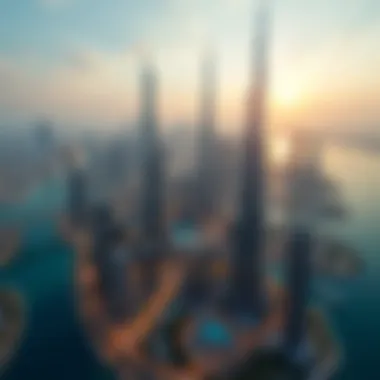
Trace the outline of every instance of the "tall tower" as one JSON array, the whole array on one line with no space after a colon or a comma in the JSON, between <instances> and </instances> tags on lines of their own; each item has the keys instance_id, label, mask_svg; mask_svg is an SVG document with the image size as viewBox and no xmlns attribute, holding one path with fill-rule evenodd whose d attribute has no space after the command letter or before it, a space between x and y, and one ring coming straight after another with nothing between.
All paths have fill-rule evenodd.
<instances>
[{"instance_id":1,"label":"tall tower","mask_svg":"<svg viewBox=\"0 0 380 380\"><path fill-rule=\"evenodd\" d=\"M105 295L106 279L105 271L106 265L108 259L110 242L108 236L110 230L113 226L113 215L110 207L106 204L99 204L92 209L91 222L91 228L93 236L93 244L94 246L92 258L98 273L99 279L100 290L104 296Z\"/></svg>"},{"instance_id":2,"label":"tall tower","mask_svg":"<svg viewBox=\"0 0 380 380\"><path fill-rule=\"evenodd\" d=\"M264 292L263 242L264 236L264 188L265 166L264 149L265 145L264 136L264 115L267 80L267 69L268 11L267 7L262 6L257 13L254 67L253 78L249 91L246 129L244 133L243 150L242 185L237 224L234 239L235 246L232 262L232 295L237 311L252 318L259 318L264 312L265 297Z\"/></svg>"},{"instance_id":3,"label":"tall tower","mask_svg":"<svg viewBox=\"0 0 380 380\"><path fill-rule=\"evenodd\" d=\"M123 322L127 317L135 305L134 304L131 295L131 290L128 285L129 265L131 257L131 250L127 247L126 235L123 229L116 224L112 211L108 204L106 203L96 205L93 210L91 222L91 226L93 238L93 261L97 272L99 289L103 298L104 304L110 318L116 322Z\"/></svg>"},{"instance_id":4,"label":"tall tower","mask_svg":"<svg viewBox=\"0 0 380 380\"><path fill-rule=\"evenodd\" d=\"M317 225L320 208L320 196L315 174L319 160L318 147L306 132L296 134L293 143L293 150L288 173L287 199L288 219L290 227L288 248L286 252L287 269L286 277L288 294L284 340L285 351L292 359L296 359L301 351L300 346L305 338L307 305L309 296L310 281L312 273L312 266L311 259L315 229Z\"/></svg>"},{"instance_id":5,"label":"tall tower","mask_svg":"<svg viewBox=\"0 0 380 380\"><path fill-rule=\"evenodd\" d=\"M196 187L199 210L204 214L209 214L213 212L215 205L215 196L216 198L215 185L216 158L215 133L215 117L216 95L216 82L215 59L212 52L208 51L205 56L202 66L202 73L200 113L200 122L198 159L197 176L197 187Z\"/></svg>"},{"instance_id":6,"label":"tall tower","mask_svg":"<svg viewBox=\"0 0 380 380\"><path fill-rule=\"evenodd\" d=\"M70 221L73 226L79 226L83 225L86 221L88 208L87 183L86 177L84 171L79 168L75 168L70 171L68 181L68 210Z\"/></svg>"},{"instance_id":7,"label":"tall tower","mask_svg":"<svg viewBox=\"0 0 380 380\"><path fill-rule=\"evenodd\" d=\"M64 159L67 171L67 211L70 222L73 227L80 227L88 221L89 201L89 193L88 180L84 166L84 158L81 151L70 147L65 153Z\"/></svg>"},{"instance_id":8,"label":"tall tower","mask_svg":"<svg viewBox=\"0 0 380 380\"><path fill-rule=\"evenodd\" d=\"M162 151L158 132L156 111L157 91L157 78L154 69L147 65L143 70L141 76L141 133L142 173L141 204L141 221L142 233L144 240L148 241L151 246L156 245L162 242L164 231L164 217L163 168Z\"/></svg>"},{"instance_id":9,"label":"tall tower","mask_svg":"<svg viewBox=\"0 0 380 380\"><path fill-rule=\"evenodd\" d=\"M94 255L93 260L98 267L99 270L101 270L104 262L104 258L107 254L105 253L107 245L107 241L106 236L108 231L112 228L113 224L113 214L111 208L106 204L99 204L92 208L91 219L91 229L93 233L95 247L93 253Z\"/></svg>"},{"instance_id":10,"label":"tall tower","mask_svg":"<svg viewBox=\"0 0 380 380\"><path fill-rule=\"evenodd\" d=\"M131 272L130 266L132 250L126 244L125 234L122 228L115 225L107 231L106 239L108 240L107 255L103 270L105 282L105 302L110 318L116 322L123 322L131 313L136 305L134 301L128 279Z\"/></svg>"},{"instance_id":11,"label":"tall tower","mask_svg":"<svg viewBox=\"0 0 380 380\"><path fill-rule=\"evenodd\" d=\"M294 226L290 233L289 245L286 252L287 266L287 287L288 293L287 308L287 312L284 335L285 352L292 358L297 357L299 348L305 336L306 328L306 315L311 273L311 264L312 236L311 232L308 228L299 226Z\"/></svg>"},{"instance_id":12,"label":"tall tower","mask_svg":"<svg viewBox=\"0 0 380 380\"><path fill-rule=\"evenodd\" d=\"M147 297L151 294L156 285L157 273L157 263L161 258L165 250L165 239L164 190L163 153L161 147L157 123L156 107L157 95L157 78L154 69L150 66L146 66L143 70L141 76L141 130L142 176L141 199L140 211L141 213L141 255L146 261L142 269L143 287L143 294Z\"/></svg>"}]
</instances>

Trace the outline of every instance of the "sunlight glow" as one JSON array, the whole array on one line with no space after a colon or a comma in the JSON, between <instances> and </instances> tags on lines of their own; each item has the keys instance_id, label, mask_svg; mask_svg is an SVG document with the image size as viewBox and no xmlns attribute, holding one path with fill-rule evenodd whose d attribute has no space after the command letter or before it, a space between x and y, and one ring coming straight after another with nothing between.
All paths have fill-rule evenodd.
<instances>
[{"instance_id":1,"label":"sunlight glow","mask_svg":"<svg viewBox=\"0 0 380 380\"><path fill-rule=\"evenodd\" d=\"M285 86L275 91L275 101L279 106L283 106L287 107L296 105L300 100L301 96L299 90L293 87L287 86Z\"/></svg>"},{"instance_id":2,"label":"sunlight glow","mask_svg":"<svg viewBox=\"0 0 380 380\"><path fill-rule=\"evenodd\" d=\"M274 140L272 143L271 153L271 157L275 164L279 164L282 165L286 163L289 157L291 148L289 140L283 137L284 138L279 138Z\"/></svg>"}]
</instances>

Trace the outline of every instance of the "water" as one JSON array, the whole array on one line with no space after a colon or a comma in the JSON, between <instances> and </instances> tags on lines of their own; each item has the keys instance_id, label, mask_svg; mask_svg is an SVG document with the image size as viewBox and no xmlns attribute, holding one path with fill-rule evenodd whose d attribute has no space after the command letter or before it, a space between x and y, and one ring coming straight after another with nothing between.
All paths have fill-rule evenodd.
<instances>
[{"instance_id":1,"label":"water","mask_svg":"<svg viewBox=\"0 0 380 380\"><path fill-rule=\"evenodd\" d=\"M27 307L28 326L20 349L3 376L4 380L18 380L31 379L42 380L93 379L105 380L114 378L112 371L99 362L87 339L75 306L74 269L74 254L67 245L59 239L56 226L48 220L52 210L58 211L63 202L62 185L59 181L53 181L40 189L36 189L25 203L16 208L0 211L0 223L10 222L22 226L24 233L24 243L17 258L10 267L0 270L0 283L13 285L25 296ZM364 275L352 281L324 283L327 288L334 287L339 299L338 306L333 302L324 302L326 311L344 348L346 359L338 380L377 379L380 354L380 243L379 227L380 223L380 157L368 155L362 152L331 148L326 153L325 167L341 184L343 195L349 206L351 217L346 222L327 226L328 229L359 249L367 263L367 269ZM36 215L41 215L43 209L45 217L36 219Z\"/></svg>"},{"instance_id":2,"label":"water","mask_svg":"<svg viewBox=\"0 0 380 380\"><path fill-rule=\"evenodd\" d=\"M26 305L27 326L20 349L2 376L5 380L44 379L95 379L112 379L110 371L99 363L87 340L76 311L75 304L74 273L74 253L59 237L56 223L51 223L52 216L58 212L63 201L62 184L58 181L53 181L42 188L34 190L25 202L12 210L12 222L23 230L23 244L18 255L8 268L0 270L0 284L9 285L19 290L24 297Z\"/></svg>"},{"instance_id":3,"label":"water","mask_svg":"<svg viewBox=\"0 0 380 380\"><path fill-rule=\"evenodd\" d=\"M340 182L344 197L348 204L351 215L350 219L335 227L335 232L360 250L366 262L366 273L355 281L344 283L345 301L344 306L330 312L331 319L340 338L346 355L344 366L338 379L342 380L373 379L379 378L380 340L380 237L379 231L380 221L380 156L370 155L359 151L331 148L326 154L326 168Z\"/></svg>"}]
</instances>

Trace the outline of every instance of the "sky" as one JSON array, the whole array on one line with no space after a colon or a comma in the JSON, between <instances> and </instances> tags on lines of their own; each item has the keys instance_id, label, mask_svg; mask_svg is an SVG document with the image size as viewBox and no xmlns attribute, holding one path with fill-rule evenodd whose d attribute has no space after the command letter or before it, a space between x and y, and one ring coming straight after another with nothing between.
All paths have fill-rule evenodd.
<instances>
[{"instance_id":1,"label":"sky","mask_svg":"<svg viewBox=\"0 0 380 380\"><path fill-rule=\"evenodd\" d=\"M224 133L237 133L244 123L244 110L252 62L254 21L258 0L4 0L0 0L0 125L30 124L42 117L51 119L59 127L81 127L105 130L133 125L138 117L138 80L142 61L148 59L156 65L159 78L159 115L162 128L170 128L175 125L197 125L201 58L206 50L212 49L217 58L218 92L218 126ZM380 48L380 2L376 0L272 0L273 9L269 72L268 123L275 128L283 129L299 127L355 131L380 134Z\"/></svg>"}]
</instances>

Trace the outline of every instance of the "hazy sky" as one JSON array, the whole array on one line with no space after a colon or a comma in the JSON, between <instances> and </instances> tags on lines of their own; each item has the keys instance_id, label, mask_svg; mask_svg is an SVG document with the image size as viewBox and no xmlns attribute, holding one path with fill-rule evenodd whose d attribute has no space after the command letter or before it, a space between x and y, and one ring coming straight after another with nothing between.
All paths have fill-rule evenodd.
<instances>
[{"instance_id":1,"label":"hazy sky","mask_svg":"<svg viewBox=\"0 0 380 380\"><path fill-rule=\"evenodd\" d=\"M178 123L195 123L197 114L197 99L199 87L199 69L202 52L207 46L213 46L219 57L219 74L220 82L219 111L220 129L232 132L241 128L245 93L247 88L256 2L252 0L0 0L0 124L29 122L43 115L49 117L59 125L75 125L99 128L110 128L135 119L138 112L138 78L140 57L148 53L157 64L160 77L160 114L162 127ZM299 126L373 131L380 128L380 1L373 0L274 0L274 8L270 74L270 123L277 127Z\"/></svg>"}]
</instances>

